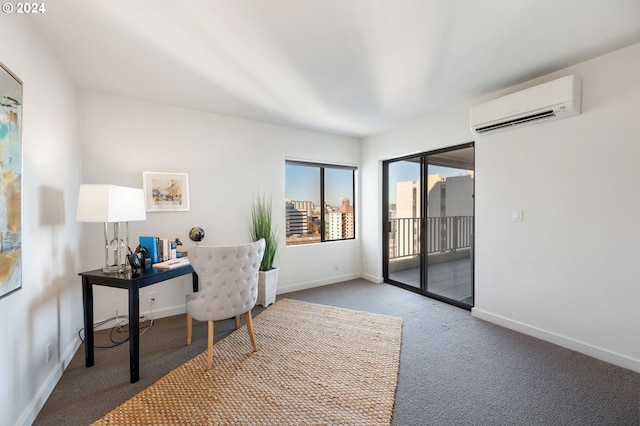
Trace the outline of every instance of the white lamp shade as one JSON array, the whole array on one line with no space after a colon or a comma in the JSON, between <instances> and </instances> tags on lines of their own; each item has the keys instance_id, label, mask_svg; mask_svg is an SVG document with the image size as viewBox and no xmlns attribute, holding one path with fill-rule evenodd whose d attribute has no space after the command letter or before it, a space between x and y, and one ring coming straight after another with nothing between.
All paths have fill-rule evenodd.
<instances>
[{"instance_id":1,"label":"white lamp shade","mask_svg":"<svg viewBox=\"0 0 640 426\"><path fill-rule=\"evenodd\" d=\"M133 188L113 185L99 184L81 184L79 193L76 216L76 220L80 222L122 222L146 220L146 212L143 189L138 188Z\"/></svg>"}]
</instances>

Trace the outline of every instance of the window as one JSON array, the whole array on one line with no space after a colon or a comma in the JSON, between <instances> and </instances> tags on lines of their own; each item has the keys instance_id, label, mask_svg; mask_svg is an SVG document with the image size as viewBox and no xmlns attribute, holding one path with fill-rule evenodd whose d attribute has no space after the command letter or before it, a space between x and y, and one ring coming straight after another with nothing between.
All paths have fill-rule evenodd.
<instances>
[{"instance_id":1,"label":"window","mask_svg":"<svg viewBox=\"0 0 640 426\"><path fill-rule=\"evenodd\" d=\"M285 170L286 236L286 245L292 245L351 239L355 238L355 167L287 160Z\"/></svg>"}]
</instances>

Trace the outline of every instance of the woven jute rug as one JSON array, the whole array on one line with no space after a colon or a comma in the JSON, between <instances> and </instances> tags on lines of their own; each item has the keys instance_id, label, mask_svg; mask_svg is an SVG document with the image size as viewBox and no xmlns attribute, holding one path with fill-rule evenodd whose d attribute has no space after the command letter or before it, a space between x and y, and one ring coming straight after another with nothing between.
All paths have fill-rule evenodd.
<instances>
[{"instance_id":1,"label":"woven jute rug","mask_svg":"<svg viewBox=\"0 0 640 426\"><path fill-rule=\"evenodd\" d=\"M402 324L402 319L284 299L266 309L254 319L254 329L259 351L253 353L245 325L214 345L212 370L206 371L206 351L171 372L97 421L95 425L208 425L389 425L391 420L398 374Z\"/></svg>"}]
</instances>

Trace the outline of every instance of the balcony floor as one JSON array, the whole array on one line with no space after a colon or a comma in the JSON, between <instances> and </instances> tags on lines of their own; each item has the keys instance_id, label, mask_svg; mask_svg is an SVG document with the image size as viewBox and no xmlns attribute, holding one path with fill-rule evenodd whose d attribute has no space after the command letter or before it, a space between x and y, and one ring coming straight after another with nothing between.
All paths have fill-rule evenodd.
<instances>
[{"instance_id":1,"label":"balcony floor","mask_svg":"<svg viewBox=\"0 0 640 426\"><path fill-rule=\"evenodd\" d=\"M472 275L471 260L468 258L439 263L428 265L427 274L428 291L453 300L460 301L469 305L473 306ZM389 278L393 280L416 288L420 288L420 268L414 268L390 273Z\"/></svg>"}]
</instances>

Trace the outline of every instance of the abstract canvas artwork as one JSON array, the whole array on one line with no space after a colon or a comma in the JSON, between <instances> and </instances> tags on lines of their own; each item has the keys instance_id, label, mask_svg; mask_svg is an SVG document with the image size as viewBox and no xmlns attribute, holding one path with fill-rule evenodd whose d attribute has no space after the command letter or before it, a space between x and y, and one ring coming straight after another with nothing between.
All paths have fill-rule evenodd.
<instances>
[{"instance_id":1,"label":"abstract canvas artwork","mask_svg":"<svg viewBox=\"0 0 640 426\"><path fill-rule=\"evenodd\" d=\"M0 62L0 298L22 288L21 259L21 209L22 143L21 139L22 91L22 81Z\"/></svg>"}]
</instances>

